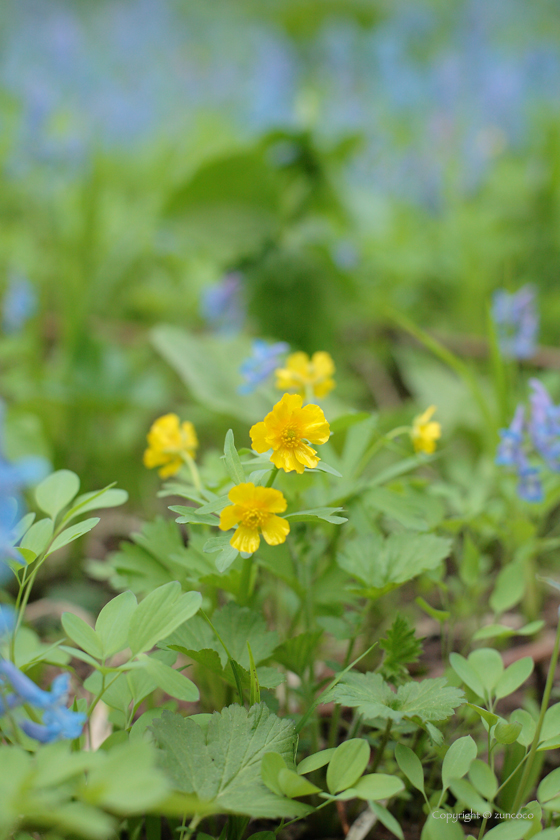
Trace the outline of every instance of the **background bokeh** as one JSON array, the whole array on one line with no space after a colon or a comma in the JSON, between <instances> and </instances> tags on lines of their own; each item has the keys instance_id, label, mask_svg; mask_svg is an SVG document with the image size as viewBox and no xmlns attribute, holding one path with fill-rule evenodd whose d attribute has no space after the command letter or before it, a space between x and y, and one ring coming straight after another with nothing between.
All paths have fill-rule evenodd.
<instances>
[{"instance_id":1,"label":"background bokeh","mask_svg":"<svg viewBox=\"0 0 560 840\"><path fill-rule=\"evenodd\" d=\"M556 3L482 0L374 2L370 0L216 0L212 3L139 0L94 3L23 0L0 8L0 286L23 317L5 315L0 354L0 390L7 407L3 446L11 458L35 453L81 474L84 490L116 481L127 489L136 509L151 510L158 478L140 465L146 430L155 417L173 409L196 423L203 448L220 445L225 424L246 421L247 409L213 404L204 384L222 357L236 358L252 337L289 342L293 350L329 350L337 363L337 400L352 407L409 413L409 397L423 405L444 396L441 412L449 430L470 420L448 374L400 340L388 313L392 308L472 354L472 338L484 335L492 291L532 283L540 297L542 343L555 345L560 309L558 289L560 214L560 35ZM178 376L152 330L165 323L187 332L184 360L189 370Z\"/></svg>"}]
</instances>

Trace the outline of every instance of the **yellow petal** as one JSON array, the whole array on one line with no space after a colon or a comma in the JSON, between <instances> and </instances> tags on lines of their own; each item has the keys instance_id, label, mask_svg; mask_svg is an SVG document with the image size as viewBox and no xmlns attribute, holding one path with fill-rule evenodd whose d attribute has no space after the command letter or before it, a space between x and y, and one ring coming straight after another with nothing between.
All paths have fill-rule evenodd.
<instances>
[{"instance_id":1,"label":"yellow petal","mask_svg":"<svg viewBox=\"0 0 560 840\"><path fill-rule=\"evenodd\" d=\"M172 459L169 463L161 468L158 473L161 478L167 478L175 474L179 471L183 464L183 462L181 458L177 456Z\"/></svg>"},{"instance_id":2,"label":"yellow petal","mask_svg":"<svg viewBox=\"0 0 560 840\"><path fill-rule=\"evenodd\" d=\"M166 463L170 460L170 456L152 448L149 448L144 451L143 458L143 463L146 468L153 468Z\"/></svg>"},{"instance_id":3,"label":"yellow petal","mask_svg":"<svg viewBox=\"0 0 560 840\"><path fill-rule=\"evenodd\" d=\"M284 519L275 515L271 515L262 527L262 533L265 540L269 545L277 545L284 542L290 530L289 523Z\"/></svg>"},{"instance_id":4,"label":"yellow petal","mask_svg":"<svg viewBox=\"0 0 560 840\"><path fill-rule=\"evenodd\" d=\"M238 505L232 505L223 509L220 514L220 519L219 528L224 531L230 530L232 528L241 520L242 510Z\"/></svg>"},{"instance_id":5,"label":"yellow petal","mask_svg":"<svg viewBox=\"0 0 560 840\"><path fill-rule=\"evenodd\" d=\"M329 424L326 420L322 409L318 406L312 404L304 407L298 415L298 426L301 432L301 436L313 443L321 444L326 442L330 436L330 428Z\"/></svg>"},{"instance_id":6,"label":"yellow petal","mask_svg":"<svg viewBox=\"0 0 560 840\"><path fill-rule=\"evenodd\" d=\"M304 465L298 461L294 454L294 450L285 447L281 447L274 451L270 459L275 466L288 472L295 470L298 473L304 473Z\"/></svg>"},{"instance_id":7,"label":"yellow petal","mask_svg":"<svg viewBox=\"0 0 560 840\"><path fill-rule=\"evenodd\" d=\"M230 544L239 551L250 554L255 552L258 548L260 544L260 539L258 531L242 525L240 525L230 541Z\"/></svg>"},{"instance_id":8,"label":"yellow petal","mask_svg":"<svg viewBox=\"0 0 560 840\"><path fill-rule=\"evenodd\" d=\"M322 398L328 395L332 391L335 386L335 382L332 378L328 378L312 386L314 395L318 398Z\"/></svg>"},{"instance_id":9,"label":"yellow petal","mask_svg":"<svg viewBox=\"0 0 560 840\"><path fill-rule=\"evenodd\" d=\"M311 468L315 468L320 460L316 455L316 451L303 442L294 450L295 458L306 467Z\"/></svg>"},{"instance_id":10,"label":"yellow petal","mask_svg":"<svg viewBox=\"0 0 560 840\"><path fill-rule=\"evenodd\" d=\"M229 492L228 496L229 500L235 504L245 506L251 503L254 497L255 491L255 487L254 483L248 482L246 483L242 483L233 487Z\"/></svg>"},{"instance_id":11,"label":"yellow petal","mask_svg":"<svg viewBox=\"0 0 560 840\"><path fill-rule=\"evenodd\" d=\"M318 351L313 354L311 361L313 366L314 372L317 377L331 377L335 372L335 366L332 357L328 352Z\"/></svg>"},{"instance_id":12,"label":"yellow petal","mask_svg":"<svg viewBox=\"0 0 560 840\"><path fill-rule=\"evenodd\" d=\"M254 501L259 507L272 513L281 513L285 511L287 507L287 502L281 491L274 488L255 487Z\"/></svg>"},{"instance_id":13,"label":"yellow petal","mask_svg":"<svg viewBox=\"0 0 560 840\"><path fill-rule=\"evenodd\" d=\"M252 426L250 430L250 434L252 442L252 446L255 451L259 453L263 453L270 449L271 445L267 438L267 431L264 420Z\"/></svg>"}]
</instances>

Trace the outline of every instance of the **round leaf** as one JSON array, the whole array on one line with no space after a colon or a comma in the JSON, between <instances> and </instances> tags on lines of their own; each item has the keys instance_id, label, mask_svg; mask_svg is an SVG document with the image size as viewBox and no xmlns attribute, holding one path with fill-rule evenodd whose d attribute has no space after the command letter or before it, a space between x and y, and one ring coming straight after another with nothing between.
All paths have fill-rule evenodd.
<instances>
[{"instance_id":1,"label":"round leaf","mask_svg":"<svg viewBox=\"0 0 560 840\"><path fill-rule=\"evenodd\" d=\"M57 514L71 502L79 491L80 482L78 476L74 473L68 470L59 470L46 478L38 485L35 491L35 496L38 506L46 513L54 519L56 518Z\"/></svg>"},{"instance_id":2,"label":"round leaf","mask_svg":"<svg viewBox=\"0 0 560 840\"><path fill-rule=\"evenodd\" d=\"M337 747L327 769L327 785L330 792L334 794L351 787L359 779L366 768L370 758L370 748L366 740L360 739L351 739L344 742Z\"/></svg>"}]
</instances>

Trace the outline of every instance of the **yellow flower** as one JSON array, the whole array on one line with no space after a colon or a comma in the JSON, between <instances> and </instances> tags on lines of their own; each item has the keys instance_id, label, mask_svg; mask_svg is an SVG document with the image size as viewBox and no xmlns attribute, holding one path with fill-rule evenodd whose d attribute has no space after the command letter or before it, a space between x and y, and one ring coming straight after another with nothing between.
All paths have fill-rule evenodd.
<instances>
[{"instance_id":1,"label":"yellow flower","mask_svg":"<svg viewBox=\"0 0 560 840\"><path fill-rule=\"evenodd\" d=\"M232 488L227 496L233 504L221 511L219 529L226 531L237 525L235 533L229 543L239 551L250 554L255 552L260 544L259 530L269 545L277 545L283 543L290 530L289 522L275 514L285 512L287 503L283 495L278 489L256 486L252 483L242 483Z\"/></svg>"},{"instance_id":2,"label":"yellow flower","mask_svg":"<svg viewBox=\"0 0 560 840\"><path fill-rule=\"evenodd\" d=\"M253 447L258 453L263 453L272 448L273 453L270 459L275 466L288 472L294 470L299 473L303 473L305 467L314 468L320 460L316 455L316 451L305 442L324 444L330 437L330 427L321 408L313 404L302 407L303 400L299 394L285 394L265 419L252 427L250 431Z\"/></svg>"},{"instance_id":3,"label":"yellow flower","mask_svg":"<svg viewBox=\"0 0 560 840\"><path fill-rule=\"evenodd\" d=\"M430 454L434 452L436 447L436 442L441 436L441 427L440 423L430 420L436 410L436 406L430 406L424 413L414 418L411 435L415 451Z\"/></svg>"},{"instance_id":4,"label":"yellow flower","mask_svg":"<svg viewBox=\"0 0 560 840\"><path fill-rule=\"evenodd\" d=\"M198 445L198 441L193 424L187 420L180 425L178 415L171 413L158 418L153 424L147 436L148 446L144 453L143 460L144 465L148 468L160 467L159 472L160 477L166 478L177 473L185 462L183 455L193 458Z\"/></svg>"},{"instance_id":5,"label":"yellow flower","mask_svg":"<svg viewBox=\"0 0 560 840\"><path fill-rule=\"evenodd\" d=\"M333 375L335 371L334 361L328 352L315 352L311 359L305 352L297 352L290 355L286 361L286 367L275 370L277 388L284 391L296 391L304 396L307 388L312 389L314 395L319 398L325 397L335 386Z\"/></svg>"}]
</instances>

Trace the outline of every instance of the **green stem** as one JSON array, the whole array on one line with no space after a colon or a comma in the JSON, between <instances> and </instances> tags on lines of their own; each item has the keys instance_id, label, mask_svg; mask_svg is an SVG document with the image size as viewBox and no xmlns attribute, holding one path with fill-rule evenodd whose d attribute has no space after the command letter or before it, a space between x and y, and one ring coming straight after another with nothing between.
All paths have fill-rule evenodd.
<instances>
[{"instance_id":1,"label":"green stem","mask_svg":"<svg viewBox=\"0 0 560 840\"><path fill-rule=\"evenodd\" d=\"M188 468L190 472L193 484L198 491L202 490L203 488L198 469L194 460L188 453L183 451L181 452L181 456Z\"/></svg>"},{"instance_id":2,"label":"green stem","mask_svg":"<svg viewBox=\"0 0 560 840\"><path fill-rule=\"evenodd\" d=\"M252 556L250 556L243 559L243 564L241 574L239 590L239 605L243 607L246 606L251 596L251 580L253 563Z\"/></svg>"},{"instance_id":3,"label":"green stem","mask_svg":"<svg viewBox=\"0 0 560 840\"><path fill-rule=\"evenodd\" d=\"M274 482L279 471L279 467L273 466L273 469L272 469L266 484L267 485L264 486L268 488L272 486Z\"/></svg>"},{"instance_id":4,"label":"green stem","mask_svg":"<svg viewBox=\"0 0 560 840\"><path fill-rule=\"evenodd\" d=\"M390 736L391 729L392 725L392 720L388 718L386 725L380 744L377 750L373 765L372 766L371 773L375 772L381 761Z\"/></svg>"},{"instance_id":5,"label":"green stem","mask_svg":"<svg viewBox=\"0 0 560 840\"><path fill-rule=\"evenodd\" d=\"M540 738L540 736L549 702L560 650L560 611L554 647L550 662L546 683L541 705L541 709L535 732L534 738L529 753L528 758L512 809L513 813L517 814L526 792Z\"/></svg>"}]
</instances>

